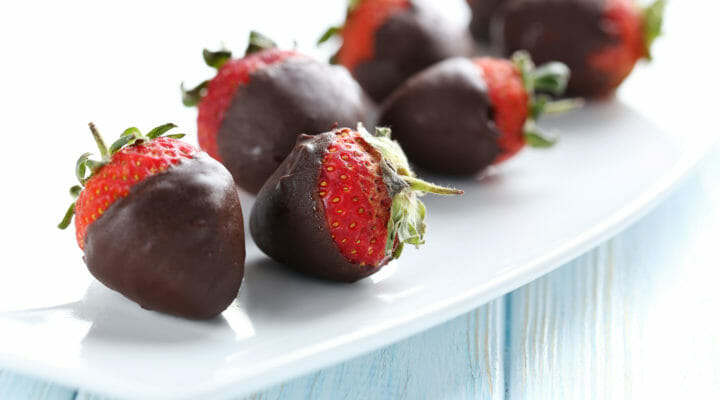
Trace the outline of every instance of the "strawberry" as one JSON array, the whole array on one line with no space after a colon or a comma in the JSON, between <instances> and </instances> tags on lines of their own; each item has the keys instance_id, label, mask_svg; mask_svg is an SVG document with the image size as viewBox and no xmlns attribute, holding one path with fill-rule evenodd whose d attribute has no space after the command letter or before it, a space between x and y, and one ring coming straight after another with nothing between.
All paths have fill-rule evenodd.
<instances>
[{"instance_id":1,"label":"strawberry","mask_svg":"<svg viewBox=\"0 0 720 400\"><path fill-rule=\"evenodd\" d=\"M221 160L217 142L217 134L222 124L225 114L229 107L239 86L249 83L251 73L259 69L266 68L274 64L281 62L290 57L303 57L295 51L279 50L272 45L266 49L248 51L245 57L238 59L231 59L231 52L222 50L214 53L204 48L203 57L208 65L217 69L217 74L213 79L204 82L189 91L182 88L184 105L198 107L198 140L200 147L207 151L211 156L219 161Z\"/></svg>"},{"instance_id":2,"label":"strawberry","mask_svg":"<svg viewBox=\"0 0 720 400\"><path fill-rule=\"evenodd\" d=\"M472 39L465 27L455 25L425 7L410 0L352 0L349 6L343 27L332 27L320 38L321 44L337 34L342 40L342 45L332 60L348 68L372 99L380 102L396 87L414 73L440 60L454 56L469 56L472 52Z\"/></svg>"},{"instance_id":3,"label":"strawberry","mask_svg":"<svg viewBox=\"0 0 720 400\"><path fill-rule=\"evenodd\" d=\"M144 135L136 128L129 128L108 148L92 122L90 128L101 154L101 161L92 160L89 153L83 154L76 164L76 174L80 184L72 187L71 194L78 198L70 207L59 227L64 230L75 216L76 239L84 254L84 260L89 270L98 280L146 308L191 318L209 318L223 311L236 296L243 277L245 251L242 213L238 194L231 176L221 164L193 146L178 140L183 134L164 135L176 125L170 124L161 125Z\"/></svg>"},{"instance_id":4,"label":"strawberry","mask_svg":"<svg viewBox=\"0 0 720 400\"><path fill-rule=\"evenodd\" d=\"M253 31L246 54L243 58L233 60L231 52L224 50L217 52L204 51L203 56L208 65L219 70L214 78L188 90L181 86L184 105L198 107L198 140L201 147L227 167L240 187L248 192L256 193L265 181L292 149L296 136L301 132L312 134L326 131L337 123L353 124L364 119L369 103L360 87L344 69L330 66L292 50L277 50L275 42Z\"/></svg>"},{"instance_id":5,"label":"strawberry","mask_svg":"<svg viewBox=\"0 0 720 400\"><path fill-rule=\"evenodd\" d=\"M546 95L535 95L535 89L560 94L564 90L568 77L567 67L560 63L551 63L535 68L527 53L518 52L512 61L488 57L472 59L456 58L441 62L415 75L393 93L381 107L379 120L381 125L391 127L412 161L423 168L445 174L464 175L480 173L490 165L499 163L511 157L527 145L535 147L548 147L553 143L536 129L535 121L543 111L557 112L576 106L577 101L550 102Z\"/></svg>"},{"instance_id":6,"label":"strawberry","mask_svg":"<svg viewBox=\"0 0 720 400\"><path fill-rule=\"evenodd\" d=\"M522 149L526 144L524 128L529 111L529 99L530 95L524 83L522 73L516 64L508 60L488 57L474 59L475 64L480 70L482 76L487 86L487 91L493 108L494 124L496 129L500 134L497 140L500 152L493 162L498 163L512 156Z\"/></svg>"},{"instance_id":7,"label":"strawberry","mask_svg":"<svg viewBox=\"0 0 720 400\"><path fill-rule=\"evenodd\" d=\"M459 190L440 187L415 178L399 145L390 139L390 130L379 127L373 136L360 125L356 130L343 128L315 136L301 135L294 150L262 188L251 212L250 227L252 236L259 248L271 257L301 272L330 280L352 282L372 274L401 254L404 244L420 245L424 242L425 222L425 207L418 197L421 193L428 192L439 194L462 194Z\"/></svg>"},{"instance_id":8,"label":"strawberry","mask_svg":"<svg viewBox=\"0 0 720 400\"><path fill-rule=\"evenodd\" d=\"M665 0L657 0L647 8L641 9L634 0L560 1L538 0L507 0L504 9L496 17L502 27L494 41L509 53L524 48L539 62L558 60L568 65L573 75L568 87L568 92L573 95L589 97L604 97L612 94L631 72L639 59L650 59L650 48L653 42L660 34Z\"/></svg>"}]
</instances>

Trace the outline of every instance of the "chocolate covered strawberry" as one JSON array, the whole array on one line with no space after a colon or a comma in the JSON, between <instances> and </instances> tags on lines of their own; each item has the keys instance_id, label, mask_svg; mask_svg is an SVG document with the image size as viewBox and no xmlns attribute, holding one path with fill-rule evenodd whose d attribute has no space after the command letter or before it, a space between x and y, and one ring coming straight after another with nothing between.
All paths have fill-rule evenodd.
<instances>
[{"instance_id":1,"label":"chocolate covered strawberry","mask_svg":"<svg viewBox=\"0 0 720 400\"><path fill-rule=\"evenodd\" d=\"M443 59L455 56L468 56L472 54L472 40L465 26L454 25L436 12L410 0L352 0L349 5L344 26L331 28L321 39L321 43L337 33L342 40L342 45L332 60L347 67L365 90L375 101L379 102L411 75Z\"/></svg>"},{"instance_id":2,"label":"chocolate covered strawberry","mask_svg":"<svg viewBox=\"0 0 720 400\"><path fill-rule=\"evenodd\" d=\"M248 192L256 193L265 181L290 152L299 133L316 134L329 130L336 124L354 124L365 119L369 102L359 86L345 69L325 64L292 50L280 50L268 39L253 32L244 58L232 59L229 51L211 52L205 50L203 54L207 64L219 70L216 76L191 90L183 90L184 105L198 106L198 138L200 146L229 169L238 185Z\"/></svg>"},{"instance_id":3,"label":"chocolate covered strawberry","mask_svg":"<svg viewBox=\"0 0 720 400\"><path fill-rule=\"evenodd\" d=\"M394 258L398 258L405 244L419 245L423 243L425 207L418 197L421 193L460 194L458 190L439 187L415 178L399 145L390 139L390 130L380 128L373 136L360 126L355 130L343 128L315 136L300 136L294 150L262 188L253 207L250 223L251 234L258 247L269 256L301 272L330 280L352 282L374 273Z\"/></svg>"},{"instance_id":4,"label":"chocolate covered strawberry","mask_svg":"<svg viewBox=\"0 0 720 400\"><path fill-rule=\"evenodd\" d=\"M540 133L535 125L536 118L550 107L552 111L574 105L568 101L551 103L546 95L535 95L535 89L558 94L564 90L568 76L567 67L560 63L551 63L535 68L527 54L519 53L511 60L485 57L473 59L455 58L443 61L415 75L393 93L381 107L379 125L391 127L395 137L405 149L410 161L430 171L455 175L477 174L492 164L502 162L515 154L525 146L547 147L553 143Z\"/></svg>"},{"instance_id":5,"label":"chocolate covered strawberry","mask_svg":"<svg viewBox=\"0 0 720 400\"><path fill-rule=\"evenodd\" d=\"M100 151L101 160L92 160L89 153L82 154L76 165L76 174L80 184L72 187L71 194L77 198L58 227L64 229L69 225L74 214L77 243L84 252L84 260L90 272L102 283L138 303L144 308L191 318L210 318L224 310L236 296L243 278L245 253L243 219L239 197L231 175L221 164L193 146L176 139L183 135L163 135L175 126L168 124L157 127L144 136L137 128L129 128L108 148L94 126L89 124Z\"/></svg>"},{"instance_id":6,"label":"chocolate covered strawberry","mask_svg":"<svg viewBox=\"0 0 720 400\"><path fill-rule=\"evenodd\" d=\"M650 57L650 45L660 35L664 0L659 0L642 10L634 0L506 0L502 12L498 14L499 36L493 40L509 54L518 49L528 50L537 62L561 61L568 65L573 75L568 88L568 94L587 97L601 97L611 94L631 72L638 60Z\"/></svg>"},{"instance_id":7,"label":"chocolate covered strawberry","mask_svg":"<svg viewBox=\"0 0 720 400\"><path fill-rule=\"evenodd\" d=\"M481 42L487 42L490 37L490 27L493 16L497 13L502 5L507 0L466 0L471 11L471 16L470 29L473 36L477 40Z\"/></svg>"}]
</instances>

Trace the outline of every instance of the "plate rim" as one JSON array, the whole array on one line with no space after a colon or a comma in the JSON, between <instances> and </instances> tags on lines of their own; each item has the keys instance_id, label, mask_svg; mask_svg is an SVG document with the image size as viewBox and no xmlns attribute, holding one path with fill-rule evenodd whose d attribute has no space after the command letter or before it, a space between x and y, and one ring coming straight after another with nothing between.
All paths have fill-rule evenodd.
<instances>
[{"instance_id":1,"label":"plate rim","mask_svg":"<svg viewBox=\"0 0 720 400\"><path fill-rule=\"evenodd\" d=\"M520 266L510 269L500 276L472 287L441 302L424 307L387 323L337 337L328 342L311 346L286 355L274 364L266 364L263 369L244 374L239 377L230 375L211 384L198 384L189 389L184 387L177 392L159 391L150 384L123 379L98 370L90 377L42 362L33 362L14 355L0 354L0 366L7 369L100 394L132 398L175 399L208 398L227 398L245 395L370 352L397 342L431 328L488 303L554 270L581 255L624 230L650 212L682 183L707 155L710 149L720 141L720 135L708 134L680 151L679 157L663 176L624 207L617 210L612 216L589 228L575 238ZM659 127L657 128L671 136L676 136ZM615 100L629 105L620 98Z\"/></svg>"}]
</instances>

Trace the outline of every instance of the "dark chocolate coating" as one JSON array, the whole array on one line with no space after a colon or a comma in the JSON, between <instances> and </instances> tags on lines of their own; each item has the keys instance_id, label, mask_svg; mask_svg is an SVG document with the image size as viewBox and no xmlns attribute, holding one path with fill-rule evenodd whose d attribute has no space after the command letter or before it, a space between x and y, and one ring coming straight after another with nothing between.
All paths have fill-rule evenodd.
<instances>
[{"instance_id":1,"label":"dark chocolate coating","mask_svg":"<svg viewBox=\"0 0 720 400\"><path fill-rule=\"evenodd\" d=\"M471 56L473 51L472 39L466 27L454 25L440 16L414 4L407 10L394 14L378 28L374 36L374 53L373 58L357 65L353 70L353 74L363 88L374 101L381 102L397 87L413 74L441 60L456 56Z\"/></svg>"},{"instance_id":2,"label":"dark chocolate coating","mask_svg":"<svg viewBox=\"0 0 720 400\"><path fill-rule=\"evenodd\" d=\"M611 85L606 74L592 67L588 61L588 57L607 46L611 46L620 42L616 32L610 31L604 21L607 0L508 0L499 17L497 33L499 37L493 39L509 55L516 50L524 49L530 52L537 65L557 60L564 63L571 69L571 76L566 94L570 96L597 96L605 94Z\"/></svg>"},{"instance_id":3,"label":"dark chocolate coating","mask_svg":"<svg viewBox=\"0 0 720 400\"><path fill-rule=\"evenodd\" d=\"M453 58L439 63L415 75L393 93L381 107L378 125L390 127L394 137L402 146L411 162L429 171L452 175L468 175L480 172L490 165L501 151L497 143L500 134L494 124L492 116L492 105L479 69L469 58Z\"/></svg>"},{"instance_id":4,"label":"dark chocolate coating","mask_svg":"<svg viewBox=\"0 0 720 400\"><path fill-rule=\"evenodd\" d=\"M498 11L500 7L506 0L469 0L468 3L471 11L472 17L470 24L470 31L475 39L481 42L487 42L490 37L490 26L493 15Z\"/></svg>"},{"instance_id":5,"label":"dark chocolate coating","mask_svg":"<svg viewBox=\"0 0 720 400\"><path fill-rule=\"evenodd\" d=\"M253 239L259 248L270 257L300 272L329 280L345 282L353 282L370 275L380 269L381 266L363 266L349 262L342 254L332 238L326 221L323 203L318 193L318 181L321 170L321 161L335 134L331 131L314 137L306 136L299 137L296 147L265 184L259 193L251 211L250 222L250 231Z\"/></svg>"},{"instance_id":6,"label":"dark chocolate coating","mask_svg":"<svg viewBox=\"0 0 720 400\"><path fill-rule=\"evenodd\" d=\"M290 152L299 133L316 134L331 130L336 123L341 126L353 126L365 120L370 104L362 90L344 67L331 66L306 57L292 57L278 64L257 70L251 74L249 83L239 87L227 111L217 135L220 158L232 174L237 184L248 192L257 193L267 179Z\"/></svg>"},{"instance_id":7,"label":"dark chocolate coating","mask_svg":"<svg viewBox=\"0 0 720 400\"><path fill-rule=\"evenodd\" d=\"M101 217L89 226L86 237L85 261L91 273L102 283L138 303L144 308L195 319L211 318L224 310L236 297L243 278L245 254L243 219L239 197L231 175L221 164L204 153L199 153L191 159L184 160L162 173L149 177L133 186L127 197L116 200Z\"/></svg>"}]
</instances>

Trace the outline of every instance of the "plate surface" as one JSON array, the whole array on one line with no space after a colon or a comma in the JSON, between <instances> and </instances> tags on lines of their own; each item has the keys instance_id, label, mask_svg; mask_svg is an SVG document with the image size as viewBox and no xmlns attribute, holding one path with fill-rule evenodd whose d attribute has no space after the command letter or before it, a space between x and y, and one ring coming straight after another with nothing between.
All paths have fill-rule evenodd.
<instances>
[{"instance_id":1,"label":"plate surface","mask_svg":"<svg viewBox=\"0 0 720 400\"><path fill-rule=\"evenodd\" d=\"M527 150L480 181L428 178L465 189L462 198L426 197L429 230L425 247L406 250L404 256L374 276L352 285L326 283L298 276L263 256L248 237L247 273L239 297L221 317L209 322L193 322L146 311L94 281L86 271L72 234L53 228L63 211L75 156L93 145L84 129L89 116L111 137L133 123L144 129L174 118L189 132L194 131L194 111L181 109L177 84L183 79L203 80L211 71L202 68L198 49L246 33L242 28L260 26L288 43L296 36L300 48L313 52L312 42L326 26L342 18L342 2L318 2L314 9L276 1L261 7L282 7L283 14L274 19L254 2L218 16L209 10L180 9L164 10L145 3L107 10L89 2L83 14L57 20L50 8L13 48L20 59L31 58L38 48L57 64L9 66L3 109L13 111L5 123L10 151L0 162L4 183L15 194L3 196L0 203L5 212L3 261L0 267L0 365L108 394L138 398L186 398L239 395L388 344L467 311L536 278L605 239L645 213L686 174L715 139L718 130L703 128L712 115L710 104L683 108L662 98L662 92L686 99L701 82L702 66L697 75L657 85L664 77L679 75L683 67L664 55L671 54L681 59L693 53L681 40L698 32L673 29L689 19L693 0L671 8L668 39L658 43L657 62L651 67L641 67L614 100L592 104L572 114L545 120L545 125L563 132L561 143L547 151ZM294 35L288 32L298 17L315 27ZM683 119L686 110L709 118ZM36 18L29 6L17 15ZM230 48L243 49L243 40L227 43ZM246 218L253 199L243 197ZM458 1L458 18L465 18Z\"/></svg>"}]
</instances>

